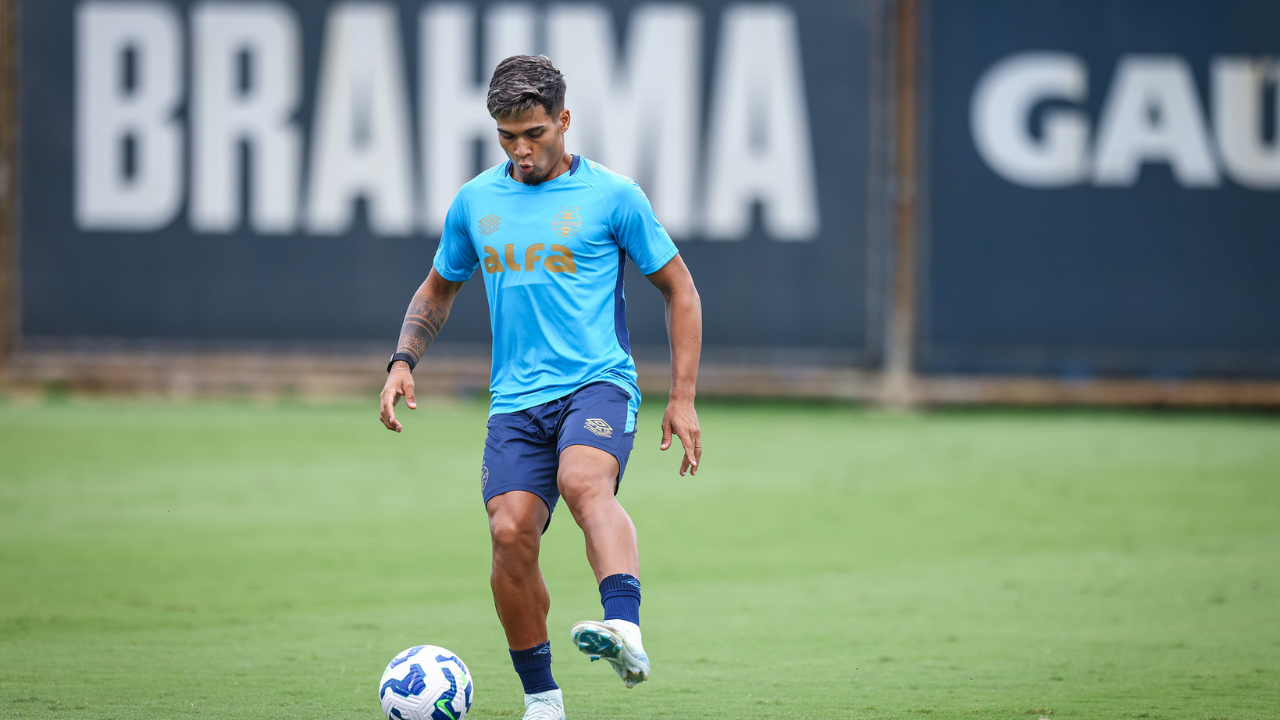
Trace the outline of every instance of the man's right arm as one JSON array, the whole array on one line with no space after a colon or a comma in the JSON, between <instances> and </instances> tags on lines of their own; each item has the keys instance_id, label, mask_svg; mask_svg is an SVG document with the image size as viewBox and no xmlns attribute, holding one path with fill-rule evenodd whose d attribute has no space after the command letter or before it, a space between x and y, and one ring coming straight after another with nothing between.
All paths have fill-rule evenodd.
<instances>
[{"instance_id":1,"label":"man's right arm","mask_svg":"<svg viewBox=\"0 0 1280 720\"><path fill-rule=\"evenodd\" d=\"M415 366L438 334L447 319L454 299L463 283L450 281L439 275L433 267L428 276L415 293L407 310L402 327L396 354L410 356ZM396 360L392 365L381 395L380 421L389 429L398 432L402 431L402 424L395 418L394 409L401 395L405 396L407 406L411 409L416 409L411 363L404 360Z\"/></svg>"}]
</instances>

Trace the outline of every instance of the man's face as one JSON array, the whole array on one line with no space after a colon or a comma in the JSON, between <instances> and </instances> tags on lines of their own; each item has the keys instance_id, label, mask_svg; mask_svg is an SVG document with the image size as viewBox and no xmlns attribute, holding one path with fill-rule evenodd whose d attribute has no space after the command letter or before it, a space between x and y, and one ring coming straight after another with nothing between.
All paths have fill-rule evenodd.
<instances>
[{"instance_id":1,"label":"man's face","mask_svg":"<svg viewBox=\"0 0 1280 720\"><path fill-rule=\"evenodd\" d=\"M536 106L532 109L512 118L497 120L497 129L501 146L513 163L515 178L529 185L536 185L544 181L548 175L562 159L564 154L564 134L570 124L570 112L563 108L556 117L550 117L542 106Z\"/></svg>"}]
</instances>

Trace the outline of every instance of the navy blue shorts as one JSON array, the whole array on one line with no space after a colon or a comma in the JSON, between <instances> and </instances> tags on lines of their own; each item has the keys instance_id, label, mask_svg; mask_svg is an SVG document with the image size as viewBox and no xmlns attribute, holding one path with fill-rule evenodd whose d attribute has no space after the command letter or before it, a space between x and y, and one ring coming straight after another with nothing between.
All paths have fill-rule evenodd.
<instances>
[{"instance_id":1,"label":"navy blue shorts","mask_svg":"<svg viewBox=\"0 0 1280 720\"><path fill-rule=\"evenodd\" d=\"M627 432L630 394L611 382L597 382L583 387L570 395L520 411L492 415L489 419L481 472L481 487L484 503L498 495L517 490L533 493L543 500L549 512L553 512L560 496L557 481L560 452L572 445L585 445L609 452L618 460L619 470L615 485L616 493L633 446L635 431Z\"/></svg>"}]
</instances>

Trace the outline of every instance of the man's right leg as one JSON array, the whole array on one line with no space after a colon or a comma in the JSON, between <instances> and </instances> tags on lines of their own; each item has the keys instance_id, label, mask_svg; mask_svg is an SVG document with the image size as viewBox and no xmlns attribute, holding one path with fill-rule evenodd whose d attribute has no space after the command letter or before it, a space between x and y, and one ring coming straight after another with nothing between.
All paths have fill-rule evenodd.
<instances>
[{"instance_id":1,"label":"man's right leg","mask_svg":"<svg viewBox=\"0 0 1280 720\"><path fill-rule=\"evenodd\" d=\"M536 495L525 491L512 491L493 497L487 504L493 554L491 585L497 611L510 647L517 650L532 647L548 640L546 621L550 600L538 563L541 533L549 517L545 502Z\"/></svg>"},{"instance_id":2,"label":"man's right leg","mask_svg":"<svg viewBox=\"0 0 1280 720\"><path fill-rule=\"evenodd\" d=\"M491 586L498 615L506 635L513 663L524 687L527 719L559 720L564 718L563 699L550 670L551 658L546 622L550 600L538 563L541 533L550 517L545 501L533 493L516 490L492 497L486 504L489 517L493 554Z\"/></svg>"}]
</instances>

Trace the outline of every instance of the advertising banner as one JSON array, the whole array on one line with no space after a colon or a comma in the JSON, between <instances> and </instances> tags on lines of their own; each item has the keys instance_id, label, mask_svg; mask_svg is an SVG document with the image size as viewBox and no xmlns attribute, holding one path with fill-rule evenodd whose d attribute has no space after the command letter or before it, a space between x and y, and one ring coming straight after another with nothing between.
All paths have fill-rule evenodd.
<instances>
[{"instance_id":1,"label":"advertising banner","mask_svg":"<svg viewBox=\"0 0 1280 720\"><path fill-rule=\"evenodd\" d=\"M920 278L919 367L933 373L1027 373L1059 376L1240 377L1280 374L1280 96L1280 5L1271 0L1039 0L936 0L927 4L924 40L925 193Z\"/></svg>"},{"instance_id":2,"label":"advertising banner","mask_svg":"<svg viewBox=\"0 0 1280 720\"><path fill-rule=\"evenodd\" d=\"M22 6L22 337L301 342L378 341L393 346L408 299L429 270L447 207L459 185L504 158L483 101L492 67L508 54L545 53L567 74L570 149L638 181L678 245L702 292L708 352L823 358L846 365L871 365L878 357L868 234L870 117L869 40L872 10L866 2L595 2L564 4L289 0L27 0ZM634 345L666 347L661 298L633 269L626 286ZM477 274L461 294L440 342L488 343L488 313Z\"/></svg>"}]
</instances>

